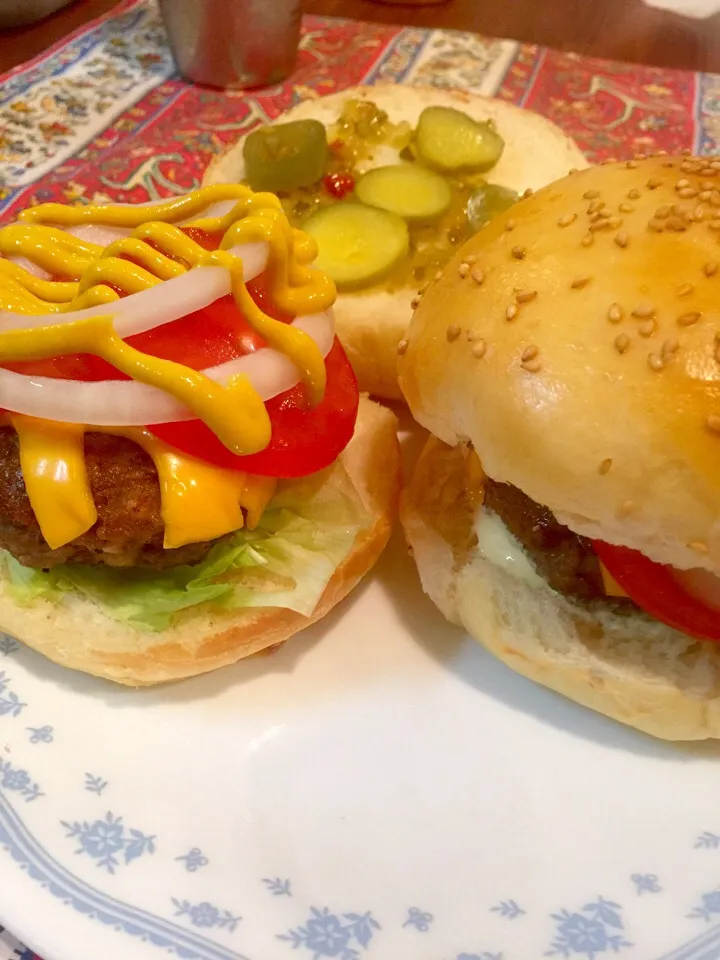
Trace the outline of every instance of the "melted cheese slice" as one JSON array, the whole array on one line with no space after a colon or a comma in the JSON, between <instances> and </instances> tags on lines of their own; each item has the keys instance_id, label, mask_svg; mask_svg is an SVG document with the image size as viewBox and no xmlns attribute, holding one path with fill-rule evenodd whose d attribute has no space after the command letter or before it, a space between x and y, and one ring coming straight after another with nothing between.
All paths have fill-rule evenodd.
<instances>
[{"instance_id":1,"label":"melted cheese slice","mask_svg":"<svg viewBox=\"0 0 720 960\"><path fill-rule=\"evenodd\" d=\"M21 466L29 499L44 538L53 550L80 536L92 527L97 517L85 466L84 449L84 432L103 432L123 436L141 446L152 459L157 470L161 497L161 515L165 526L164 547L169 549L226 535L244 526L254 527L276 491L277 480L215 467L173 449L142 428L98 427L63 424L12 414L9 419L18 434Z\"/></svg>"}]
</instances>

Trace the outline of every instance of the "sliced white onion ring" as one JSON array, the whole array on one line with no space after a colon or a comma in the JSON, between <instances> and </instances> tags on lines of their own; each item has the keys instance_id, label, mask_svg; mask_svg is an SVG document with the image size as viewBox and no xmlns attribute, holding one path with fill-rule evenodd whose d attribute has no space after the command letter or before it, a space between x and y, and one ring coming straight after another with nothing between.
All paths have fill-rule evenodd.
<instances>
[{"instance_id":1,"label":"sliced white onion ring","mask_svg":"<svg viewBox=\"0 0 720 960\"><path fill-rule=\"evenodd\" d=\"M21 256L10 256L5 259L15 264L37 278L44 279L50 279L51 275L41 267L29 259Z\"/></svg>"},{"instance_id":2,"label":"sliced white onion ring","mask_svg":"<svg viewBox=\"0 0 720 960\"><path fill-rule=\"evenodd\" d=\"M132 426L195 419L195 414L173 397L158 388L134 381L101 381L93 382L73 381L20 374L0 368L0 407L22 414L61 422L107 426L119 425ZM266 346L250 354L201 371L216 382L225 383L240 372L246 375L263 400L267 400L293 387L299 380L298 371L286 355ZM325 357L334 341L334 323L332 311L297 318L292 324L309 334Z\"/></svg>"},{"instance_id":3,"label":"sliced white onion ring","mask_svg":"<svg viewBox=\"0 0 720 960\"><path fill-rule=\"evenodd\" d=\"M219 267L198 267L148 289L103 305L70 312L35 315L26 315L10 312L0 312L0 331L63 324L100 315L112 316L117 334L125 338L150 330L208 306L231 292L229 271ZM233 247L228 251L242 260L245 281L251 280L265 270L268 254L268 244L257 242Z\"/></svg>"}]
</instances>

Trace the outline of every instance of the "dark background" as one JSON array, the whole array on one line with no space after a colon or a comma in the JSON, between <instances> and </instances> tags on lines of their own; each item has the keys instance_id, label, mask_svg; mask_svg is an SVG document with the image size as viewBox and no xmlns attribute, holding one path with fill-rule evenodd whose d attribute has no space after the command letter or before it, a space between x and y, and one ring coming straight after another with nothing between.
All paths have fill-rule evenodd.
<instances>
[{"instance_id":1,"label":"dark background","mask_svg":"<svg viewBox=\"0 0 720 960\"><path fill-rule=\"evenodd\" d=\"M649 8L640 0L448 0L436 5L393 4L368 0L304 0L305 12L419 26L454 28L541 44L588 55L688 69L720 72L720 15L704 21L691 20ZM101 15L116 4L117 0L76 0L72 5L38 24L0 33L0 73L27 60L87 21Z\"/></svg>"}]
</instances>

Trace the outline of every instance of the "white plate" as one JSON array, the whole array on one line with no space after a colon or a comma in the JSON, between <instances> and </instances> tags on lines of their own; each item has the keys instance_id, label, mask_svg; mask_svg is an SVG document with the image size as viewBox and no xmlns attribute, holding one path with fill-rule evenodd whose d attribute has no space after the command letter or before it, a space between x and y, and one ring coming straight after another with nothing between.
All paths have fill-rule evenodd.
<instances>
[{"instance_id":1,"label":"white plate","mask_svg":"<svg viewBox=\"0 0 720 960\"><path fill-rule=\"evenodd\" d=\"M562 957L709 960L720 955L720 748L710 745L679 747L653 741L573 705L512 674L443 621L421 593L400 541L387 552L375 577L333 616L274 655L168 688L135 693L64 671L5 640L0 651L0 920L47 960L158 960L170 953L191 960L309 960L335 956L341 960L529 960L546 956Z\"/></svg>"}]
</instances>

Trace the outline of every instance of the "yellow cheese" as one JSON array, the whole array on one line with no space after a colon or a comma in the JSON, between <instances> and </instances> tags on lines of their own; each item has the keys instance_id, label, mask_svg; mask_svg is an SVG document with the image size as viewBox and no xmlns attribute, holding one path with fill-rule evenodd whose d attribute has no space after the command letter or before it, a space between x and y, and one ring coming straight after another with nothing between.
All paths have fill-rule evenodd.
<instances>
[{"instance_id":1,"label":"yellow cheese","mask_svg":"<svg viewBox=\"0 0 720 960\"><path fill-rule=\"evenodd\" d=\"M274 494L277 480L219 468L176 451L142 428L102 427L63 424L13 414L9 418L19 437L20 458L27 494L44 538L53 550L81 536L92 527L97 517L85 466L84 437L85 432L102 432L123 436L141 446L153 460L158 473L161 501L161 515L165 526L164 547L175 548L190 543L214 539L242 528L245 522L243 510L247 511L247 525L254 527Z\"/></svg>"},{"instance_id":2,"label":"yellow cheese","mask_svg":"<svg viewBox=\"0 0 720 960\"><path fill-rule=\"evenodd\" d=\"M629 596L612 576L602 562L598 561L606 595L614 597L627 597Z\"/></svg>"}]
</instances>

